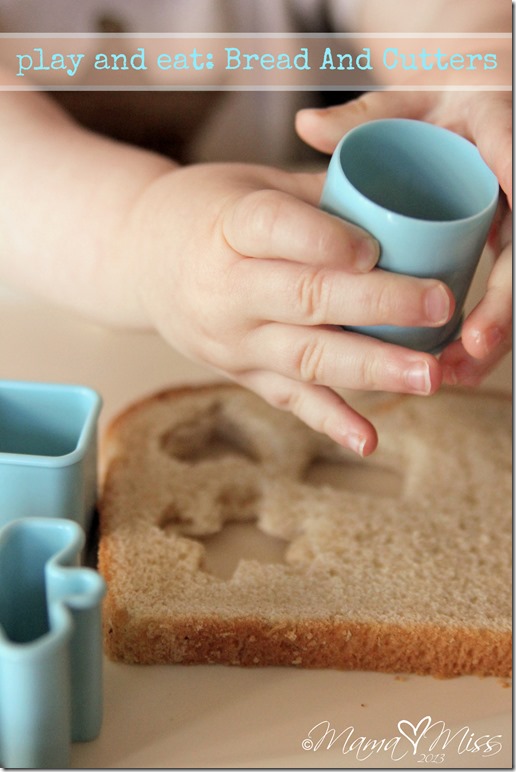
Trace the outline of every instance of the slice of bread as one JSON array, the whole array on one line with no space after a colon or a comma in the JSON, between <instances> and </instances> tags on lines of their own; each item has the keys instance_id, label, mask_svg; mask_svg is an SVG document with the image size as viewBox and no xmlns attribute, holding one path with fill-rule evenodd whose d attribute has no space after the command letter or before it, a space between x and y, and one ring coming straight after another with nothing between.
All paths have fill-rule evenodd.
<instances>
[{"instance_id":1,"label":"slice of bread","mask_svg":"<svg viewBox=\"0 0 516 772\"><path fill-rule=\"evenodd\" d=\"M371 458L361 461L288 414L274 409L251 393L236 386L223 384L172 390L150 396L122 413L110 426L103 441L104 478L100 509L99 567L109 586L103 612L105 650L112 659L133 663L219 663L250 666L287 665L443 675L476 674L509 677L511 670L511 539L511 398L488 393L445 390L430 398L371 394L359 406L378 428L381 446ZM222 579L206 562L208 539L231 521L254 521L260 530L285 542L283 563L241 559L231 576Z\"/></svg>"}]
</instances>

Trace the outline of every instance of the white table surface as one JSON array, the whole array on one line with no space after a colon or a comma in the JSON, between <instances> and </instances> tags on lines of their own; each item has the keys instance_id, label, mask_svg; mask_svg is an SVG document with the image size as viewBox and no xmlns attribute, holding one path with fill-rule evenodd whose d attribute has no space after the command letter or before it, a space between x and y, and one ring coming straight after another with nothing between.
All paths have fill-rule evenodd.
<instances>
[{"instance_id":1,"label":"white table surface","mask_svg":"<svg viewBox=\"0 0 516 772\"><path fill-rule=\"evenodd\" d=\"M286 668L244 669L215 666L129 666L104 661L104 720L101 735L95 742L72 745L72 766L85 768L268 767L403 768L511 768L511 690L502 679L466 677L448 680L372 673L298 670ZM197 383L214 379L210 372L178 355L154 335L105 330L64 311L0 287L0 378L75 383L90 385L102 395L104 405L100 420L100 433L113 415L133 400L162 387L182 383ZM430 751L430 741L424 738L416 750L406 738L393 750L380 750L369 755L358 748L369 740L391 739L399 734L398 721L409 721L415 726L427 715L454 735L440 760L441 747ZM327 739L318 749L304 750L302 744L314 726L328 720L340 736L330 748ZM509 359L485 382L488 387L510 389L512 366ZM487 735L499 744L497 753L472 752L474 738L485 745ZM486 269L480 269L470 305L483 286Z\"/></svg>"}]
</instances>

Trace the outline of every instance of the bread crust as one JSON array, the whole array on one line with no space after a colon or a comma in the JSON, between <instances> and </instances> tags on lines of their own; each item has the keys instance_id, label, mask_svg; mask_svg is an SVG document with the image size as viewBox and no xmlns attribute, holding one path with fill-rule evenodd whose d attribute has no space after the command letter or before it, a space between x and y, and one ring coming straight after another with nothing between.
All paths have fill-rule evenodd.
<instances>
[{"instance_id":1,"label":"bread crust","mask_svg":"<svg viewBox=\"0 0 516 772\"><path fill-rule=\"evenodd\" d=\"M109 585L103 611L104 645L107 654L112 660L143 664L190 664L213 663L244 666L290 666L426 674L443 677L471 674L486 676L509 677L512 671L512 636L509 619L497 620L491 624L479 614L478 623L451 616L450 620L428 618L400 613L394 622L386 618L376 620L366 613L362 621L347 613L345 583L342 592L342 609L306 618L294 609L272 617L266 610L241 612L237 606L206 610L198 600L199 588L192 592L192 606L187 612L175 600L174 590L164 605L154 608L148 585L138 579L138 567L129 566L130 542L124 552L120 545L130 531L141 527L141 539L145 540L156 522L143 526L139 519L145 514L136 506L133 521L121 511L121 485L139 484L129 469L131 449L127 444L137 419L145 424L144 411L161 404L164 409L183 400L185 405L192 399L227 403L245 391L233 384L220 383L169 389L148 396L124 410L109 426L102 445L107 462L100 505L100 531L99 567ZM396 423L402 416L401 429L421 433L421 406L411 397L386 395L377 402L368 402L375 420L387 416ZM461 415L478 410L479 397L466 390L443 390L442 400L462 400L466 406ZM510 395L483 391L481 397L495 409L498 402L503 406L499 420L506 420L511 404ZM197 563L191 575L170 567L171 575L177 570L179 593L188 593L191 576L202 576L202 564ZM268 429L275 428L277 411L257 404L257 411L263 410ZM178 540L165 544L163 554L178 555L172 551ZM224 583L218 581L216 598L224 597ZM204 586L208 595L213 584L208 577ZM289 577L283 577L281 587L288 587ZM290 416L285 431L294 426ZM438 495L430 504L443 503ZM395 507L391 501L387 508L395 514ZM369 512L364 503L366 496L357 500ZM304 427L299 437L311 431ZM396 520L393 514L386 529ZM148 606L141 600L149 597ZM387 582L384 571L381 582ZM296 570L291 571L295 583Z\"/></svg>"},{"instance_id":2,"label":"bread crust","mask_svg":"<svg viewBox=\"0 0 516 772\"><path fill-rule=\"evenodd\" d=\"M359 670L392 673L410 673L445 678L466 675L510 677L512 665L512 637L510 633L452 628L441 628L429 625L406 627L402 625L362 623L333 620L300 623L291 620L279 625L260 618L236 618L223 622L214 616L204 618L178 617L169 622L152 618L132 624L124 609L118 609L110 602L104 614L104 637L106 654L112 659L130 664L221 664L248 667L275 666L291 666L315 669ZM117 629L124 629L123 640L113 632Z\"/></svg>"}]
</instances>

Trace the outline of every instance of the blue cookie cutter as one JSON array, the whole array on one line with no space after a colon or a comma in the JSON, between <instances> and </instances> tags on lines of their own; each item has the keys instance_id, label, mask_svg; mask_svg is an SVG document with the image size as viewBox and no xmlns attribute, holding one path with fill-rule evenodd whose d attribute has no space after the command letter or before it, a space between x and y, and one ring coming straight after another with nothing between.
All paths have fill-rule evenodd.
<instances>
[{"instance_id":1,"label":"blue cookie cutter","mask_svg":"<svg viewBox=\"0 0 516 772\"><path fill-rule=\"evenodd\" d=\"M93 569L78 566L79 554L84 542L84 532L78 524L65 518L35 518L14 520L0 529L0 766L14 768L69 768L71 742L95 740L100 731L102 719L102 670L101 603L105 590L104 579Z\"/></svg>"},{"instance_id":2,"label":"blue cookie cutter","mask_svg":"<svg viewBox=\"0 0 516 772\"><path fill-rule=\"evenodd\" d=\"M85 386L76 385L0 380L0 526L18 518L35 516L52 518L61 517L74 520L87 529L91 521L97 494L97 421L101 406L101 398L95 391Z\"/></svg>"}]
</instances>

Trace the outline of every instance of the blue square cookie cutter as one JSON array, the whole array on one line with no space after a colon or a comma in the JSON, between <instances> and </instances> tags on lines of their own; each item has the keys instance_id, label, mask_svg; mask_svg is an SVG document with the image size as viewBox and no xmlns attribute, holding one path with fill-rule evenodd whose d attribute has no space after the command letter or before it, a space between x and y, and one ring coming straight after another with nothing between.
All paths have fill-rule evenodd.
<instances>
[{"instance_id":1,"label":"blue square cookie cutter","mask_svg":"<svg viewBox=\"0 0 516 772\"><path fill-rule=\"evenodd\" d=\"M17 519L0 528L0 765L10 768L69 768L71 742L93 740L99 735L102 721L102 672L101 603L105 590L104 579L93 569L78 566L78 557L84 541L84 532L76 522L63 518L35 518Z\"/></svg>"},{"instance_id":2,"label":"blue square cookie cutter","mask_svg":"<svg viewBox=\"0 0 516 772\"><path fill-rule=\"evenodd\" d=\"M74 520L87 529L91 521L97 494L97 421L101 406L101 398L95 391L85 386L76 385L0 380L0 527L10 521L22 517L62 517Z\"/></svg>"}]
</instances>

